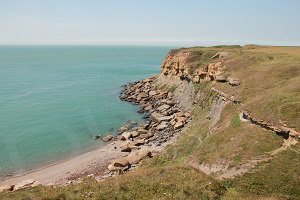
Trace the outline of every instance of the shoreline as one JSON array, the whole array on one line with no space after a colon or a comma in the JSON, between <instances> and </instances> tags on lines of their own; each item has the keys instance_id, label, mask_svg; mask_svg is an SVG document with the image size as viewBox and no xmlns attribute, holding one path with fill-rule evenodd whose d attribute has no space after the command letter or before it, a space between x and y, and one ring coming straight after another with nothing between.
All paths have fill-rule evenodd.
<instances>
[{"instance_id":1,"label":"shoreline","mask_svg":"<svg viewBox=\"0 0 300 200\"><path fill-rule=\"evenodd\" d=\"M14 190L15 185L29 180L33 182L25 187L33 187L37 185L52 186L61 186L79 182L85 177L93 177L98 181L102 180L109 177L117 176L133 169L145 158L150 157L163 151L164 147L174 141L179 132L189 123L191 116L188 112L182 112L177 106L178 102L175 102L172 94L155 88L155 83L157 76L148 78L122 86L119 98L124 101L134 104L140 107L139 113L144 113L144 123L141 125L129 125L120 127L119 131L116 136L111 136L104 142L110 142L101 147L91 151L71 158L67 160L56 163L26 172L23 174L5 178L4 180L0 181L0 186L10 186Z\"/></svg>"},{"instance_id":2,"label":"shoreline","mask_svg":"<svg viewBox=\"0 0 300 200\"><path fill-rule=\"evenodd\" d=\"M115 149L115 142L112 142L101 147L97 149L74 157L67 160L56 163L26 172L24 174L8 177L0 181L0 186L5 185L11 185L24 180L32 179L38 182L43 185L64 185L71 181L94 173L100 170L98 173L102 172L106 168L106 164L110 162L113 159L127 155L119 152Z\"/></svg>"}]
</instances>

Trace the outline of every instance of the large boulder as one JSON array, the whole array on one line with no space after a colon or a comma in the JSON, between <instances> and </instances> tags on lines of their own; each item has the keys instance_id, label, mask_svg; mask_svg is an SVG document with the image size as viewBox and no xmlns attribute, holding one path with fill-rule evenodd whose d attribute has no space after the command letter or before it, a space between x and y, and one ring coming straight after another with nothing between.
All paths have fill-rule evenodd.
<instances>
[{"instance_id":1,"label":"large boulder","mask_svg":"<svg viewBox=\"0 0 300 200\"><path fill-rule=\"evenodd\" d=\"M228 76L227 81L231 86L239 86L240 85L240 81L238 79L234 79L234 78L229 77Z\"/></svg>"},{"instance_id":2,"label":"large boulder","mask_svg":"<svg viewBox=\"0 0 300 200\"><path fill-rule=\"evenodd\" d=\"M148 148L144 148L142 149L141 149L137 151L135 151L129 154L127 157L128 160L131 165L133 164L137 164L143 159L147 157L151 157L151 152Z\"/></svg>"},{"instance_id":3,"label":"large boulder","mask_svg":"<svg viewBox=\"0 0 300 200\"><path fill-rule=\"evenodd\" d=\"M145 144L145 139L138 139L140 140L135 140L134 143L135 146L140 146Z\"/></svg>"},{"instance_id":4,"label":"large boulder","mask_svg":"<svg viewBox=\"0 0 300 200\"><path fill-rule=\"evenodd\" d=\"M126 167L130 165L130 164L127 158L118 158L120 159L115 159L117 160L112 161L112 165L115 167Z\"/></svg>"},{"instance_id":5,"label":"large boulder","mask_svg":"<svg viewBox=\"0 0 300 200\"><path fill-rule=\"evenodd\" d=\"M152 119L155 121L159 123L163 121L171 121L169 120L173 119L173 115L167 116L165 116L159 113L155 112L151 114Z\"/></svg>"}]
</instances>

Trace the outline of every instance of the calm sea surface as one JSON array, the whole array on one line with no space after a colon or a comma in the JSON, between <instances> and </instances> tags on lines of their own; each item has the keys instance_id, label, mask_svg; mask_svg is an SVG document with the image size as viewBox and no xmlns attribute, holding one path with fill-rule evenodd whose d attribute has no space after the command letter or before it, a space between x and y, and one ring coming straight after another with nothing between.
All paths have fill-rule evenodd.
<instances>
[{"instance_id":1,"label":"calm sea surface","mask_svg":"<svg viewBox=\"0 0 300 200\"><path fill-rule=\"evenodd\" d=\"M141 115L136 113L137 107L118 100L121 85L144 78L159 72L161 62L171 47L145 47L89 46L1 46L0 51L0 177L9 174L14 174L62 160L78 154L92 150L102 145L100 141L95 141L91 138L95 135L105 134L113 129L115 131L128 120L141 121Z\"/></svg>"}]
</instances>

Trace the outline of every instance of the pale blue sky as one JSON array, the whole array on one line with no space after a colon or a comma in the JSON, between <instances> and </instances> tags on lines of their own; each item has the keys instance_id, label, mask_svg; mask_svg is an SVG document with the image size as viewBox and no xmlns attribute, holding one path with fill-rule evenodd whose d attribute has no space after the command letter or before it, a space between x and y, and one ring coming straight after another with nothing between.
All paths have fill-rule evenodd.
<instances>
[{"instance_id":1,"label":"pale blue sky","mask_svg":"<svg viewBox=\"0 0 300 200\"><path fill-rule=\"evenodd\" d=\"M300 45L300 0L217 0L213 1L195 0L0 0L0 44L127 44L136 45L140 44L147 45L200 45L256 43L261 44L284 45Z\"/></svg>"}]
</instances>

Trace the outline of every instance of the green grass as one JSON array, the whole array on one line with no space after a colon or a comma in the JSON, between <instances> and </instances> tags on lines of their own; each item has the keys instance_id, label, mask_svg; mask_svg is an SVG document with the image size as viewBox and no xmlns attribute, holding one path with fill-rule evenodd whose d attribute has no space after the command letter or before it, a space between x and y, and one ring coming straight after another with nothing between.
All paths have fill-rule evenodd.
<instances>
[{"instance_id":1,"label":"green grass","mask_svg":"<svg viewBox=\"0 0 300 200\"><path fill-rule=\"evenodd\" d=\"M286 151L280 153L272 160L268 162L260 164L252 173L248 173L241 177L234 179L230 180L230 190L228 190L227 199L235 199L232 197L250 196L258 198L263 196L266 197L272 197L280 199L300 199L300 145L297 145Z\"/></svg>"},{"instance_id":2,"label":"green grass","mask_svg":"<svg viewBox=\"0 0 300 200\"><path fill-rule=\"evenodd\" d=\"M33 189L20 191L16 193L7 193L1 195L1 199L17 199L21 198L26 199L41 199L45 200L68 199L137 199L205 199L218 199L225 191L225 189L220 182L214 180L208 176L188 167L177 165L168 167L143 168L137 170L133 173L126 174L117 178L113 178L109 179L104 182L98 183L91 179L87 179L83 183L60 188L49 188L41 187Z\"/></svg>"},{"instance_id":3,"label":"green grass","mask_svg":"<svg viewBox=\"0 0 300 200\"><path fill-rule=\"evenodd\" d=\"M231 121L231 125L233 128L237 128L240 127L241 123L240 119L239 114L235 114L232 118Z\"/></svg>"}]
</instances>

